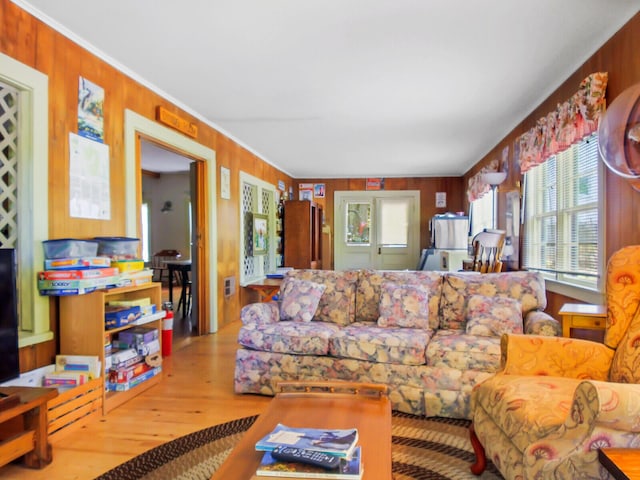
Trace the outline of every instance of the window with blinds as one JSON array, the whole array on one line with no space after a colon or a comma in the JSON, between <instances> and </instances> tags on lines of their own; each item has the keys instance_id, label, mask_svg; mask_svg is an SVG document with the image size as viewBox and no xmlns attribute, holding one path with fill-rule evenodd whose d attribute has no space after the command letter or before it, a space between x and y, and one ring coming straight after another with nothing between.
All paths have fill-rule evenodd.
<instances>
[{"instance_id":1,"label":"window with blinds","mask_svg":"<svg viewBox=\"0 0 640 480\"><path fill-rule=\"evenodd\" d=\"M471 235L472 237L486 229L490 229L494 228L493 224L494 208L494 198L495 190L490 190L478 199L472 202L471 207Z\"/></svg>"},{"instance_id":2,"label":"window with blinds","mask_svg":"<svg viewBox=\"0 0 640 480\"><path fill-rule=\"evenodd\" d=\"M528 269L541 271L546 278L580 287L598 289L601 270L600 250L601 228L599 209L601 190L599 177L601 173L597 143L597 135L593 135L527 172L525 176L525 217L523 251L523 266Z\"/></svg>"}]
</instances>

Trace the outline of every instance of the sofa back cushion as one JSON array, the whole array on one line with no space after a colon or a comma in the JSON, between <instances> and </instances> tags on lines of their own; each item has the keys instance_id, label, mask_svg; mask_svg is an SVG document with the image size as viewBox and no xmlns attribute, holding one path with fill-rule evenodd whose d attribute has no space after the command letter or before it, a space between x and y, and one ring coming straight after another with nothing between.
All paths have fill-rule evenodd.
<instances>
[{"instance_id":1,"label":"sofa back cushion","mask_svg":"<svg viewBox=\"0 0 640 480\"><path fill-rule=\"evenodd\" d=\"M434 330L438 328L438 312L442 287L442 274L437 272L423 271L385 271L364 269L360 271L360 277L357 285L356 300L356 320L375 322L379 319L379 308L381 293L381 286L383 282L391 282L399 284L423 285L428 290L429 304L429 327Z\"/></svg>"},{"instance_id":2,"label":"sofa back cushion","mask_svg":"<svg viewBox=\"0 0 640 480\"><path fill-rule=\"evenodd\" d=\"M358 278L358 270L337 271L323 270L300 269L289 271L285 279L292 278L309 281L324 285L325 289L321 297L313 320L334 323L340 325L347 325L355 321L355 307L356 285Z\"/></svg>"},{"instance_id":3,"label":"sofa back cushion","mask_svg":"<svg viewBox=\"0 0 640 480\"><path fill-rule=\"evenodd\" d=\"M427 329L429 325L429 306L428 302L429 296L429 291L427 287L423 285L401 284L390 282L383 282L381 285L381 297L379 307L378 327L403 327L410 328Z\"/></svg>"},{"instance_id":4,"label":"sofa back cushion","mask_svg":"<svg viewBox=\"0 0 640 480\"><path fill-rule=\"evenodd\" d=\"M466 333L472 335L500 337L504 333L510 333L523 334L523 322L520 301L511 298L502 296L488 297L480 295L473 295L468 298L467 304L466 323Z\"/></svg>"},{"instance_id":5,"label":"sofa back cushion","mask_svg":"<svg viewBox=\"0 0 640 480\"><path fill-rule=\"evenodd\" d=\"M440 329L466 330L466 308L468 298L473 295L481 295L487 297L507 297L520 301L523 319L531 310L543 310L546 306L546 295L544 279L539 272L506 272L485 274L471 273L450 273L445 275L442 290L442 296L440 304Z\"/></svg>"},{"instance_id":6,"label":"sofa back cushion","mask_svg":"<svg viewBox=\"0 0 640 480\"><path fill-rule=\"evenodd\" d=\"M281 290L280 317L281 320L286 320L306 322L310 322L315 315L322 295L326 288L324 284L317 283L306 280L297 279L290 277L283 282Z\"/></svg>"}]
</instances>

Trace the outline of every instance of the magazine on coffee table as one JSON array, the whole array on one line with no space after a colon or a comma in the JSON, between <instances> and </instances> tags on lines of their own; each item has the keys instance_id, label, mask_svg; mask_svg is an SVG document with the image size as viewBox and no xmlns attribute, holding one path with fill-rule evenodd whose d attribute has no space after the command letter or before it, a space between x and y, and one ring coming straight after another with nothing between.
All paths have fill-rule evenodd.
<instances>
[{"instance_id":1,"label":"magazine on coffee table","mask_svg":"<svg viewBox=\"0 0 640 480\"><path fill-rule=\"evenodd\" d=\"M351 459L341 458L339 467L335 469L329 470L317 466L301 463L280 461L273 458L269 452L265 452L260 465L256 472L256 476L261 477L300 478L315 478L345 480L358 480L362 478L363 468L361 461L361 449L358 445L354 450Z\"/></svg>"},{"instance_id":2,"label":"magazine on coffee table","mask_svg":"<svg viewBox=\"0 0 640 480\"><path fill-rule=\"evenodd\" d=\"M275 429L256 443L256 450L261 451L271 451L276 447L281 445L323 452L328 454L346 458L350 457L354 450L358 441L358 430L354 428L352 429L328 429L294 428L286 426L282 424L278 424Z\"/></svg>"}]
</instances>

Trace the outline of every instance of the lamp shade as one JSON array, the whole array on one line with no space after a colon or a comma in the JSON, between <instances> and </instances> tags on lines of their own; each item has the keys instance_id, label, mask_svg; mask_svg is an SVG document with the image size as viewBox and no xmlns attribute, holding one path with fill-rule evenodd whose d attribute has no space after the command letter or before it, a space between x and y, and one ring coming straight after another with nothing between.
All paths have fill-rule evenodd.
<instances>
[{"instance_id":1,"label":"lamp shade","mask_svg":"<svg viewBox=\"0 0 640 480\"><path fill-rule=\"evenodd\" d=\"M507 172L487 172L482 174L481 178L483 182L487 184L492 186L496 186L504 182L507 176Z\"/></svg>"}]
</instances>

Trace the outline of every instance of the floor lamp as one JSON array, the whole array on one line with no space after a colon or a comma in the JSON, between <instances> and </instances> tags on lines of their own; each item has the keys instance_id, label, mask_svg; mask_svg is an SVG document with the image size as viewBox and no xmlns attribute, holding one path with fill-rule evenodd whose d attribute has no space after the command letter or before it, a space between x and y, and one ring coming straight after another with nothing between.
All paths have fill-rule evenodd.
<instances>
[{"instance_id":1,"label":"floor lamp","mask_svg":"<svg viewBox=\"0 0 640 480\"><path fill-rule=\"evenodd\" d=\"M496 230L496 210L497 206L496 191L498 186L505 181L507 174L506 172L487 172L482 174L481 178L483 182L491 186L493 196L492 221L492 228Z\"/></svg>"}]
</instances>

